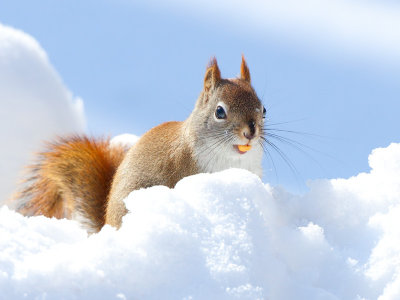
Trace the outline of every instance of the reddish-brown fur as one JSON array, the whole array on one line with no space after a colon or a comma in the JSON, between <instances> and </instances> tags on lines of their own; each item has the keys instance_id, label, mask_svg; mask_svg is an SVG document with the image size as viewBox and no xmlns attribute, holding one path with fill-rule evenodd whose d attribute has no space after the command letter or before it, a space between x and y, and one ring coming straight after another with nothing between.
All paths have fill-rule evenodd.
<instances>
[{"instance_id":1,"label":"reddish-brown fur","mask_svg":"<svg viewBox=\"0 0 400 300\"><path fill-rule=\"evenodd\" d=\"M242 55L241 72L241 79L249 83L251 82L251 78L249 69L245 60L244 56Z\"/></svg>"},{"instance_id":2,"label":"reddish-brown fur","mask_svg":"<svg viewBox=\"0 0 400 300\"><path fill-rule=\"evenodd\" d=\"M215 56L210 62L207 68L204 80L204 91L206 92L210 90L215 84L221 80L221 75Z\"/></svg>"},{"instance_id":3,"label":"reddish-brown fur","mask_svg":"<svg viewBox=\"0 0 400 300\"><path fill-rule=\"evenodd\" d=\"M110 148L108 139L96 140L86 137L75 136L67 138L60 138L57 142L49 144L46 151L39 154L37 162L29 168L29 177L25 180L23 189L13 198L22 199L22 203L17 201L17 210L25 215L44 215L48 217L64 218L62 217L72 218L75 214L79 214L80 219L90 222L89 226L98 232L105 223L105 213L107 198L111 185L112 179L116 170L125 155L124 149L116 147Z\"/></svg>"}]
</instances>

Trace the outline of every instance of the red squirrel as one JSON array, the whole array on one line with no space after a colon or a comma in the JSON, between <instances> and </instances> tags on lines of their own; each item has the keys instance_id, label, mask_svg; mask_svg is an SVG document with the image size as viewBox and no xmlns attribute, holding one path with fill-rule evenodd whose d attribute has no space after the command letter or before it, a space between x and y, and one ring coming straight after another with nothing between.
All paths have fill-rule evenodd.
<instances>
[{"instance_id":1,"label":"red squirrel","mask_svg":"<svg viewBox=\"0 0 400 300\"><path fill-rule=\"evenodd\" d=\"M246 169L262 177L262 143L264 119L266 111L251 85L250 71L242 55L240 77L233 79L223 79L215 57L208 65L204 79L204 86L190 115L185 121L164 123L149 130L127 152L123 147L110 146L109 140L78 136L60 138L55 142L48 144L48 149L38 155L36 163L30 167L28 178L12 201L17 210L25 215L43 215L50 217L76 219L91 233L97 232L106 224L119 228L122 222L122 218L127 212L123 200L134 190L159 185L163 185L173 188L178 181L187 176L199 173L219 171L233 167Z\"/></svg>"}]
</instances>

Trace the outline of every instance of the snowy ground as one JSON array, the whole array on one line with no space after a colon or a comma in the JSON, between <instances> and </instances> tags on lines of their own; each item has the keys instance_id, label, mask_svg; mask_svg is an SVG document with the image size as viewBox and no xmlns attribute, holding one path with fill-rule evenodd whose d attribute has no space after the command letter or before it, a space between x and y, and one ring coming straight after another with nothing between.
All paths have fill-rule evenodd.
<instances>
[{"instance_id":1,"label":"snowy ground","mask_svg":"<svg viewBox=\"0 0 400 300\"><path fill-rule=\"evenodd\" d=\"M254 175L246 171L234 169L214 174L201 174L183 179L174 189L159 186L134 192L125 200L130 213L124 218L123 227L118 232L107 226L99 233L89 236L72 221L49 219L42 217L25 218L4 207L0 209L0 299L321 299L400 299L400 144L391 144L388 148L375 149L369 158L371 170L348 179L318 180L310 183L310 191L304 195L293 195L280 188L275 188L263 183Z\"/></svg>"},{"instance_id":2,"label":"snowy ground","mask_svg":"<svg viewBox=\"0 0 400 300\"><path fill-rule=\"evenodd\" d=\"M43 149L43 141L53 139L58 135L65 135L73 133L83 133L86 123L83 110L83 102L79 97L73 96L72 92L65 87L60 76L51 64L45 51L33 37L23 32L0 23L0 136L2 140L0 151L0 204L15 191L16 183L20 177L21 169L31 161L33 152Z\"/></svg>"}]
</instances>

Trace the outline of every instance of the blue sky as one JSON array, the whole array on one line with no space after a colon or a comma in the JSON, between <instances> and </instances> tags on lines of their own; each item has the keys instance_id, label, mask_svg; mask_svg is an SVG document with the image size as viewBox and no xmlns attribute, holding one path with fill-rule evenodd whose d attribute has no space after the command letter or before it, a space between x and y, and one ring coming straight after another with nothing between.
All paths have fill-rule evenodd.
<instances>
[{"instance_id":1,"label":"blue sky","mask_svg":"<svg viewBox=\"0 0 400 300\"><path fill-rule=\"evenodd\" d=\"M399 142L400 83L400 22L400 6L390 1L382 2L368 1L361 5L359 1L340 2L322 1L324 8L311 0L295 2L288 0L275 4L262 5L262 1L228 2L213 5L212 1L196 2L126 1L16 1L0 2L0 22L25 31L39 41L68 88L83 99L87 121L87 132L96 135L114 135L127 132L139 134L164 121L185 119L190 113L201 90L206 64L211 56L216 56L223 76L234 77L239 73L241 53L246 56L255 89L267 108L269 123L289 122L275 127L282 129L311 133L317 136L282 133L282 135L302 143L303 152L276 141L294 164L300 175L295 174L275 152L273 155L276 171L268 158L264 159L265 181L283 185L292 190L303 190L306 179L348 177L369 169L367 158L372 149L386 146L392 142Z\"/></svg>"}]
</instances>

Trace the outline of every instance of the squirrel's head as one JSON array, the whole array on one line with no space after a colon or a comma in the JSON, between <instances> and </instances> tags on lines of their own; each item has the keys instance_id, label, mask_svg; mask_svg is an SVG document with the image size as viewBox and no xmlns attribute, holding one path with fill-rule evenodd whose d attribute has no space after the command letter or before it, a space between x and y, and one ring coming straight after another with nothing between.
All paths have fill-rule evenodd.
<instances>
[{"instance_id":1,"label":"squirrel's head","mask_svg":"<svg viewBox=\"0 0 400 300\"><path fill-rule=\"evenodd\" d=\"M220 71L216 59L212 59L207 68L204 80L204 88L196 104L192 117L196 126L196 132L201 143L204 139L210 147L226 147L226 151L232 151L237 154L244 154L248 151L252 151L252 147L261 145L260 136L262 134L265 115L265 109L251 85L251 81L249 69L243 55L242 57L240 77L232 79L222 79Z\"/></svg>"}]
</instances>

